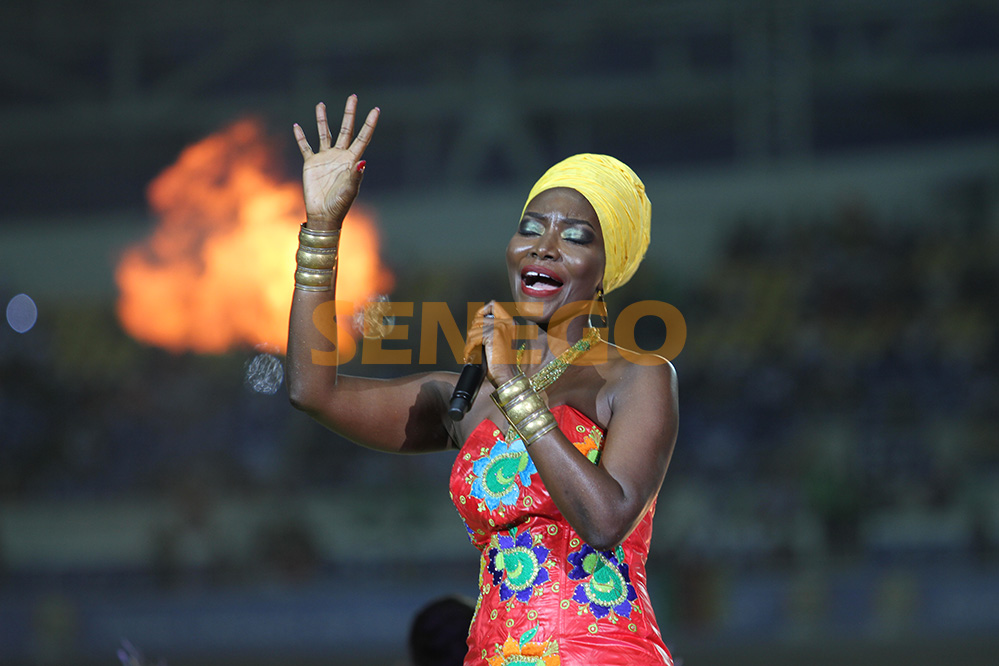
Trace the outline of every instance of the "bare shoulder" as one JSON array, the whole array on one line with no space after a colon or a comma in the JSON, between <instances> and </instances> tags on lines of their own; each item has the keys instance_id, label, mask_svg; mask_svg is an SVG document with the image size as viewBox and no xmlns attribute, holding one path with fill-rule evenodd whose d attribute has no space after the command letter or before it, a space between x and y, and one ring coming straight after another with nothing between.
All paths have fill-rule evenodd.
<instances>
[{"instance_id":1,"label":"bare shoulder","mask_svg":"<svg viewBox=\"0 0 999 666\"><path fill-rule=\"evenodd\" d=\"M650 400L676 404L677 378L675 369L668 359L655 354L636 352L608 343L609 350L606 377L613 388L613 397L643 402Z\"/></svg>"},{"instance_id":2,"label":"bare shoulder","mask_svg":"<svg viewBox=\"0 0 999 666\"><path fill-rule=\"evenodd\" d=\"M605 385L601 402L607 416L607 445L602 459L605 465L616 470L619 479L629 478L645 491L638 493L645 498L652 497L661 483L673 451L678 431L678 419L677 382L674 367L667 359L651 354L643 354L612 346L604 370Z\"/></svg>"}]
</instances>

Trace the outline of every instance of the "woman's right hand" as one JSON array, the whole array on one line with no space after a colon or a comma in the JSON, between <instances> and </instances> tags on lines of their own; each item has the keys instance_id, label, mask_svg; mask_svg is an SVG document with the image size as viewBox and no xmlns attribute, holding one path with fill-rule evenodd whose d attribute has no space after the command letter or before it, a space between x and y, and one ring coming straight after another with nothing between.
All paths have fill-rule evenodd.
<instances>
[{"instance_id":1,"label":"woman's right hand","mask_svg":"<svg viewBox=\"0 0 999 666\"><path fill-rule=\"evenodd\" d=\"M292 129L303 158L303 187L307 218L310 227L321 229L334 229L339 228L359 189L364 169L364 162L360 160L372 136L381 110L376 107L369 112L364 123L357 136L353 136L357 99L356 95L351 95L347 100L338 136L334 144L327 120L325 103L319 103L316 108L316 117L319 134L319 152L313 151L301 126L296 123Z\"/></svg>"},{"instance_id":2,"label":"woman's right hand","mask_svg":"<svg viewBox=\"0 0 999 666\"><path fill-rule=\"evenodd\" d=\"M486 376L493 385L498 387L513 377L519 370L513 345L516 335L516 327L514 319L504 307L495 301L490 301L477 311L470 327L464 353L464 363L475 363L479 350L484 354Z\"/></svg>"}]
</instances>

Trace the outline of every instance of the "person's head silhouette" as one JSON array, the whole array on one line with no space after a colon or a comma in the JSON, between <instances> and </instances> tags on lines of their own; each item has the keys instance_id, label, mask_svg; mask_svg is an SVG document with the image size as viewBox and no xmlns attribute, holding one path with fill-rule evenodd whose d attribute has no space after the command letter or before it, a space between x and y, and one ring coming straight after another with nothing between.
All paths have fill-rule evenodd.
<instances>
[{"instance_id":1,"label":"person's head silhouette","mask_svg":"<svg viewBox=\"0 0 999 666\"><path fill-rule=\"evenodd\" d=\"M430 602L417 613L411 625L409 639L409 651L414 666L461 666L468 649L466 641L474 610L472 603L462 597L448 596Z\"/></svg>"}]
</instances>

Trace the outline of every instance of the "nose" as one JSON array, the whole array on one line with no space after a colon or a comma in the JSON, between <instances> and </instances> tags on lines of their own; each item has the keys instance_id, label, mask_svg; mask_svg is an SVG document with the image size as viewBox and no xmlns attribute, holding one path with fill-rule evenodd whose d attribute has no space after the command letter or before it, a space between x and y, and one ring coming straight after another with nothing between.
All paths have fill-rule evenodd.
<instances>
[{"instance_id":1,"label":"nose","mask_svg":"<svg viewBox=\"0 0 999 666\"><path fill-rule=\"evenodd\" d=\"M555 259L559 257L558 248L558 240L555 234L549 229L544 233L537 237L537 241L532 248L530 253L532 257L543 259Z\"/></svg>"}]
</instances>

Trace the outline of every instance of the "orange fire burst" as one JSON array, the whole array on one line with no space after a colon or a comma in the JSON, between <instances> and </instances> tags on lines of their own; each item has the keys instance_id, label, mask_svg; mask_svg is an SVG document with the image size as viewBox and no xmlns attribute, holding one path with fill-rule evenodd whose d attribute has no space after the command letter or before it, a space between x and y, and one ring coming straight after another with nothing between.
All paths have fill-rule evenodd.
<instances>
[{"instance_id":1,"label":"orange fire burst","mask_svg":"<svg viewBox=\"0 0 999 666\"><path fill-rule=\"evenodd\" d=\"M298 225L305 216L300 185L275 176L276 153L257 120L242 120L184 150L176 162L161 173L149 186L148 199L160 222L149 239L126 250L115 272L120 294L116 310L125 329L136 339L177 352L220 353L243 345L285 351L293 284ZM358 303L391 287L393 278L379 260L377 231L372 217L355 206L347 217L341 237L337 300Z\"/></svg>"}]
</instances>

